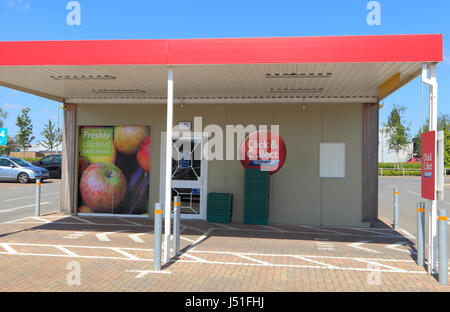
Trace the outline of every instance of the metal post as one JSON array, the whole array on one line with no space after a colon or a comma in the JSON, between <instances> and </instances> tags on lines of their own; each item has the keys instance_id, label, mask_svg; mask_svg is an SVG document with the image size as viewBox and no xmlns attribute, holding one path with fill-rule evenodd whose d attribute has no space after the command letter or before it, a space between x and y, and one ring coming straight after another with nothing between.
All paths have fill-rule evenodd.
<instances>
[{"instance_id":1,"label":"metal post","mask_svg":"<svg viewBox=\"0 0 450 312\"><path fill-rule=\"evenodd\" d=\"M41 191L41 181L42 180L38 179L36 181L36 192L35 209L35 216L38 217L40 216L40 209Z\"/></svg>"},{"instance_id":2,"label":"metal post","mask_svg":"<svg viewBox=\"0 0 450 312\"><path fill-rule=\"evenodd\" d=\"M437 125L438 117L437 119L438 103L438 86L436 72L437 63L429 63L422 67L422 83L429 85L429 131L437 131ZM437 249L437 207L436 200L429 200L428 219L428 249L429 261L428 270L429 274L436 274L437 265L436 261ZM436 146L434 163L437 163L437 157L436 153L437 147L437 143ZM434 171L434 176L437 176L437 167ZM435 183L435 189L437 189L437 180ZM429 77L427 76L429 71Z\"/></svg>"},{"instance_id":3,"label":"metal post","mask_svg":"<svg viewBox=\"0 0 450 312\"><path fill-rule=\"evenodd\" d=\"M171 208L172 186L172 168L173 126L173 110L174 92L173 69L169 67L168 72L168 87L167 110L167 120L166 127L167 129L166 140L165 183L165 198L164 202L165 218L165 231L164 235L165 239L164 244L165 251L164 252L164 262L165 264L169 263L170 257L170 246L171 224L171 214L172 206Z\"/></svg>"},{"instance_id":4,"label":"metal post","mask_svg":"<svg viewBox=\"0 0 450 312\"><path fill-rule=\"evenodd\" d=\"M156 203L158 204L155 204L154 219L154 250L153 254L154 262L154 272L161 271L161 264L162 242L162 213L163 215L162 207L160 203Z\"/></svg>"},{"instance_id":5,"label":"metal post","mask_svg":"<svg viewBox=\"0 0 450 312\"><path fill-rule=\"evenodd\" d=\"M417 265L424 267L425 249L425 202L418 202L417 217Z\"/></svg>"},{"instance_id":6,"label":"metal post","mask_svg":"<svg viewBox=\"0 0 450 312\"><path fill-rule=\"evenodd\" d=\"M439 209L438 225L439 233L439 281L441 285L448 285L448 252L447 248L448 226L448 220L447 209L443 208L444 209Z\"/></svg>"},{"instance_id":7,"label":"metal post","mask_svg":"<svg viewBox=\"0 0 450 312\"><path fill-rule=\"evenodd\" d=\"M175 196L174 201L174 221L173 228L174 226L173 233L173 242L174 256L176 257L180 255L180 218L181 212L180 214L181 201L181 197L179 196Z\"/></svg>"},{"instance_id":8,"label":"metal post","mask_svg":"<svg viewBox=\"0 0 450 312\"><path fill-rule=\"evenodd\" d=\"M395 230L398 230L399 226L399 192L398 188L394 188L394 219L393 226Z\"/></svg>"}]
</instances>

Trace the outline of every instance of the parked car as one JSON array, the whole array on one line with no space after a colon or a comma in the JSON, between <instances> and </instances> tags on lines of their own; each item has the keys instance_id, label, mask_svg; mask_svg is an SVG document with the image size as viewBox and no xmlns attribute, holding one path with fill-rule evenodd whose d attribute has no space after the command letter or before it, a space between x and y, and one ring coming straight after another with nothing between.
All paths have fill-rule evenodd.
<instances>
[{"instance_id":1,"label":"parked car","mask_svg":"<svg viewBox=\"0 0 450 312\"><path fill-rule=\"evenodd\" d=\"M50 177L55 178L61 178L62 157L61 155L49 155L36 162L33 162L33 165L46 169L49 171Z\"/></svg>"},{"instance_id":2,"label":"parked car","mask_svg":"<svg viewBox=\"0 0 450 312\"><path fill-rule=\"evenodd\" d=\"M0 156L0 181L16 181L25 184L36 180L37 179L41 179L42 181L49 178L49 174L48 170L36 166L24 160L17 158L2 156Z\"/></svg>"},{"instance_id":3,"label":"parked car","mask_svg":"<svg viewBox=\"0 0 450 312\"><path fill-rule=\"evenodd\" d=\"M421 163L421 158L412 158L406 163Z\"/></svg>"}]
</instances>

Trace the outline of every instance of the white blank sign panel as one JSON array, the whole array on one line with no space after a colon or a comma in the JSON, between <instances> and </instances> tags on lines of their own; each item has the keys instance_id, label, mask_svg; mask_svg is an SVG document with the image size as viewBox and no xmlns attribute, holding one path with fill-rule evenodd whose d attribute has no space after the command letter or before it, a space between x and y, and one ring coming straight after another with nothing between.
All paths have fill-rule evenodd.
<instances>
[{"instance_id":1,"label":"white blank sign panel","mask_svg":"<svg viewBox=\"0 0 450 312\"><path fill-rule=\"evenodd\" d=\"M320 178L346 178L346 143L320 143Z\"/></svg>"}]
</instances>

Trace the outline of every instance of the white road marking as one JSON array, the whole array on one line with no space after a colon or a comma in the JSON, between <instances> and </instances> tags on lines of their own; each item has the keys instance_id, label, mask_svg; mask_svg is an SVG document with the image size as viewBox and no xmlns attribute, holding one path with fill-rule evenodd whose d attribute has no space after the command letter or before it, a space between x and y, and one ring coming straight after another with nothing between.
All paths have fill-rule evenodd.
<instances>
[{"instance_id":1,"label":"white road marking","mask_svg":"<svg viewBox=\"0 0 450 312\"><path fill-rule=\"evenodd\" d=\"M416 237L404 229L401 228L400 231L401 232L407 237L412 240L416 240Z\"/></svg>"},{"instance_id":2,"label":"white road marking","mask_svg":"<svg viewBox=\"0 0 450 312\"><path fill-rule=\"evenodd\" d=\"M9 202L21 200L26 199L33 199L37 197L35 196L29 196L27 197L15 198L11 199L3 200L3 202ZM49 196L57 194L59 194L59 192L55 192L53 193L41 194L41 198L43 196Z\"/></svg>"},{"instance_id":3,"label":"white road marking","mask_svg":"<svg viewBox=\"0 0 450 312\"><path fill-rule=\"evenodd\" d=\"M358 249L366 251L366 252L375 253L381 254L382 252L371 249L370 248L362 247L363 244L369 243L369 241L362 241L354 243L353 243L346 245L349 247Z\"/></svg>"},{"instance_id":4,"label":"white road marking","mask_svg":"<svg viewBox=\"0 0 450 312\"><path fill-rule=\"evenodd\" d=\"M213 223L213 224L229 230L238 230L238 229L231 226L230 226L223 224L217 223Z\"/></svg>"},{"instance_id":5,"label":"white road marking","mask_svg":"<svg viewBox=\"0 0 450 312\"><path fill-rule=\"evenodd\" d=\"M298 268L321 269L326 269L352 271L375 272L408 273L406 274L428 274L425 270L419 271L409 271L380 263L381 262L389 262L393 263L397 262L410 263L414 263L414 260L398 259L376 259L362 258L340 257L319 256L305 255L273 254L243 253L238 253L239 255L254 256L283 257L290 257L305 258L309 260L314 259L320 259L320 266L285 264L272 264L274 263L264 264L255 262L251 263L226 262L214 261L208 261L204 259L190 255L188 256L193 260L171 260L171 262L190 263L217 264L241 266L264 266L277 267ZM125 257L95 256L85 256L77 254L73 252L74 256L68 255L66 251L62 254L23 253L15 251L10 245L15 246L38 246L55 247L62 251L59 247L67 249L81 249L85 248L89 249L122 250L120 251L131 250L147 251L150 253L153 249L148 249L108 247L86 246L56 245L35 244L13 243L2 243L3 248L9 247L7 252L0 252L1 255L29 256L52 257L75 258L100 259L110 259L128 261L152 262L154 259L147 259L139 258L134 256L130 257L129 254ZM340 267L322 262L327 259L343 259L373 264L375 266L387 268L385 269L375 268ZM200 253L223 254L230 255L237 254L234 252L202 251L192 251L192 253Z\"/></svg>"},{"instance_id":6,"label":"white road marking","mask_svg":"<svg viewBox=\"0 0 450 312\"><path fill-rule=\"evenodd\" d=\"M142 225L142 224L135 222L127 218L117 218L120 220L126 223L134 225L138 225L138 226Z\"/></svg>"},{"instance_id":7,"label":"white road marking","mask_svg":"<svg viewBox=\"0 0 450 312\"><path fill-rule=\"evenodd\" d=\"M95 223L90 221L77 216L72 216L70 217L76 220L80 221L87 224L95 224Z\"/></svg>"},{"instance_id":8,"label":"white road marking","mask_svg":"<svg viewBox=\"0 0 450 312\"><path fill-rule=\"evenodd\" d=\"M318 261L306 258L307 257L297 256L293 256L294 258L299 259L304 261L313 263L318 264L327 268L334 269L338 268L338 267L333 265L327 264L323 262Z\"/></svg>"},{"instance_id":9,"label":"white road marking","mask_svg":"<svg viewBox=\"0 0 450 312\"><path fill-rule=\"evenodd\" d=\"M120 248L111 248L111 250L112 250L123 255L132 260L137 260L140 259L136 256L129 253L125 251Z\"/></svg>"},{"instance_id":10,"label":"white road marking","mask_svg":"<svg viewBox=\"0 0 450 312\"><path fill-rule=\"evenodd\" d=\"M20 207L11 208L3 210L0 210L0 213L10 212L14 211L28 208L35 207L35 204L31 204L33 205L20 206ZM51 202L44 202L40 204L42 205L40 206L45 205L51 204Z\"/></svg>"},{"instance_id":11,"label":"white road marking","mask_svg":"<svg viewBox=\"0 0 450 312\"><path fill-rule=\"evenodd\" d=\"M375 266L379 266L387 268L394 271L404 273L408 272L408 271L391 266L383 264L377 263L379 262L365 260L363 259L356 259L354 260L358 261L374 265Z\"/></svg>"},{"instance_id":12,"label":"white road marking","mask_svg":"<svg viewBox=\"0 0 450 312\"><path fill-rule=\"evenodd\" d=\"M75 232L63 237L63 238L68 239L78 239L88 234L89 233L83 232Z\"/></svg>"},{"instance_id":13,"label":"white road marking","mask_svg":"<svg viewBox=\"0 0 450 312\"><path fill-rule=\"evenodd\" d=\"M303 225L299 225L299 227L321 231L328 233L343 235L351 235L351 234L339 232L337 231L326 229L319 227L309 226Z\"/></svg>"},{"instance_id":14,"label":"white road marking","mask_svg":"<svg viewBox=\"0 0 450 312\"><path fill-rule=\"evenodd\" d=\"M38 217L31 217L34 219L38 221L41 221L45 223L49 223L52 222L45 219Z\"/></svg>"},{"instance_id":15,"label":"white road marking","mask_svg":"<svg viewBox=\"0 0 450 312\"><path fill-rule=\"evenodd\" d=\"M12 248L9 244L4 243L0 244L0 246L1 246L10 254L18 254L18 252Z\"/></svg>"},{"instance_id":16,"label":"white road marking","mask_svg":"<svg viewBox=\"0 0 450 312\"><path fill-rule=\"evenodd\" d=\"M54 246L58 249L64 252L68 255L70 256L77 257L78 255L72 251L67 249L67 248L60 246Z\"/></svg>"},{"instance_id":17,"label":"white road marking","mask_svg":"<svg viewBox=\"0 0 450 312\"><path fill-rule=\"evenodd\" d=\"M165 271L159 271L141 270L127 270L124 272L136 273L140 273L135 277L138 279L142 278L148 275L149 274L170 274L173 272Z\"/></svg>"},{"instance_id":18,"label":"white road marking","mask_svg":"<svg viewBox=\"0 0 450 312\"><path fill-rule=\"evenodd\" d=\"M233 255L238 257L244 259L254 262L259 263L265 266L269 266L271 264L265 261L260 260L249 257L248 256L237 253L233 253Z\"/></svg>"},{"instance_id":19,"label":"white road marking","mask_svg":"<svg viewBox=\"0 0 450 312\"><path fill-rule=\"evenodd\" d=\"M407 191L407 192L416 196L421 197L421 194L415 192L409 191Z\"/></svg>"},{"instance_id":20,"label":"white road marking","mask_svg":"<svg viewBox=\"0 0 450 312\"><path fill-rule=\"evenodd\" d=\"M196 249L195 248L195 247L207 238L208 238L210 234L214 229L215 228L210 228L199 237L193 244L193 245L188 248L188 251Z\"/></svg>"},{"instance_id":21,"label":"white road marking","mask_svg":"<svg viewBox=\"0 0 450 312\"><path fill-rule=\"evenodd\" d=\"M181 255L192 259L197 261L201 263L209 263L210 261L194 256L187 253L185 253Z\"/></svg>"},{"instance_id":22,"label":"white road marking","mask_svg":"<svg viewBox=\"0 0 450 312\"><path fill-rule=\"evenodd\" d=\"M109 235L115 234L117 233L126 232L126 230L117 230L119 231L108 232L96 234L97 238L101 241L103 241L107 242L111 241L108 236Z\"/></svg>"},{"instance_id":23,"label":"white road marking","mask_svg":"<svg viewBox=\"0 0 450 312\"><path fill-rule=\"evenodd\" d=\"M194 243L197 241L181 236L180 235L180 239L182 239L189 242Z\"/></svg>"},{"instance_id":24,"label":"white road marking","mask_svg":"<svg viewBox=\"0 0 450 312\"><path fill-rule=\"evenodd\" d=\"M406 243L402 242L397 242L399 243L391 244L384 247L386 248L400 252L406 253L409 254L414 254L417 252L412 252L408 250L403 249L399 249L397 248L406 245Z\"/></svg>"},{"instance_id":25,"label":"white road marking","mask_svg":"<svg viewBox=\"0 0 450 312\"><path fill-rule=\"evenodd\" d=\"M314 239L316 242L317 247L319 250L328 251L335 251L335 249L334 245L330 242L326 240Z\"/></svg>"},{"instance_id":26,"label":"white road marking","mask_svg":"<svg viewBox=\"0 0 450 312\"><path fill-rule=\"evenodd\" d=\"M132 234L128 235L132 240L138 243L145 243L145 241L139 237L146 234L151 234L154 232L148 232L146 233Z\"/></svg>"},{"instance_id":27,"label":"white road marking","mask_svg":"<svg viewBox=\"0 0 450 312\"><path fill-rule=\"evenodd\" d=\"M279 232L286 232L286 231L281 229L270 226L264 225L259 225L257 226L273 230Z\"/></svg>"}]
</instances>

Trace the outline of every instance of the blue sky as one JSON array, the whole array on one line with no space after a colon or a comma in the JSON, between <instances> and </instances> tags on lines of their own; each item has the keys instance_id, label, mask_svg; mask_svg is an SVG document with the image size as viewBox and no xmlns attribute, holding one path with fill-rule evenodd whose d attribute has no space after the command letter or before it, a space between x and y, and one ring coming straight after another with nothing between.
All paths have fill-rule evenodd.
<instances>
[{"instance_id":1,"label":"blue sky","mask_svg":"<svg viewBox=\"0 0 450 312\"><path fill-rule=\"evenodd\" d=\"M444 53L445 61L438 66L439 96L439 113L450 114L450 49L449 41L450 29L450 0L379 0L381 7L381 26L369 26L366 21L368 0L317 0L313 1L301 0L292 1L276 0L193 0L189 1L117 0L80 0L81 8L81 26L68 26L66 22L68 0L0 0L0 41L55 40L106 39L206 38L229 37L317 36L330 35L420 34L425 33L442 33L444 37ZM0 88L0 106L9 113L6 125L12 135L16 134L15 120L22 107L27 106L31 108L31 114L34 124L35 135L38 139L45 123L50 119L56 121L58 103L7 89ZM382 116L384 120L394 104L407 106L405 117L411 124L411 134L415 134L420 126L421 116L421 88L420 79L416 79L386 100ZM428 118L426 109L424 119Z\"/></svg>"}]
</instances>

